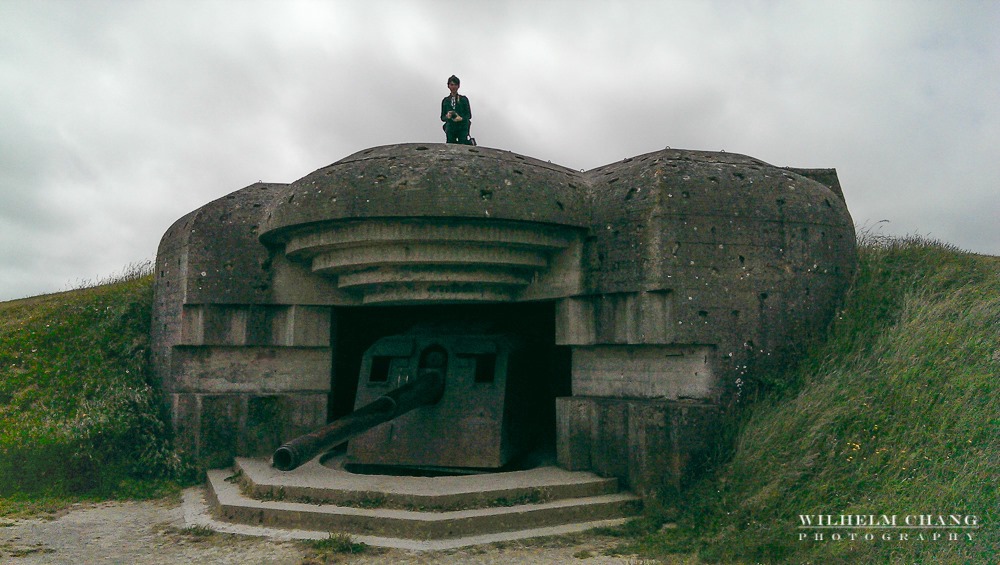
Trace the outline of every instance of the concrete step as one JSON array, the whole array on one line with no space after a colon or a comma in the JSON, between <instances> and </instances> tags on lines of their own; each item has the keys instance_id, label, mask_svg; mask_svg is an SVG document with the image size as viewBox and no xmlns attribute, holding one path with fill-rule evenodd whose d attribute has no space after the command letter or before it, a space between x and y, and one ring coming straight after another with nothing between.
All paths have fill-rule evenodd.
<instances>
[{"instance_id":1,"label":"concrete step","mask_svg":"<svg viewBox=\"0 0 1000 565\"><path fill-rule=\"evenodd\" d=\"M292 471L284 472L275 469L264 459L236 458L235 467L243 493L249 497L264 500L333 504L338 506L371 507L413 510L457 510L555 501L564 499L581 498L618 493L617 479L600 477L588 472L570 472L551 465L522 471L455 476L429 477L366 475L344 471L341 457L321 464L316 459Z\"/></svg>"},{"instance_id":2,"label":"concrete step","mask_svg":"<svg viewBox=\"0 0 1000 565\"><path fill-rule=\"evenodd\" d=\"M418 551L438 551L492 543L503 542L539 537L571 534L602 527L614 527L627 522L627 518L578 523L542 528L537 528L437 540L417 540L404 538L351 534L352 541L376 547L394 548ZM332 532L315 530L274 528L218 521L213 517L205 496L205 489L192 488L186 490L183 497L184 517L187 526L205 527L218 532L267 538L281 541L296 540L323 540L330 536Z\"/></svg>"},{"instance_id":3,"label":"concrete step","mask_svg":"<svg viewBox=\"0 0 1000 565\"><path fill-rule=\"evenodd\" d=\"M509 478L505 472L478 476L480 481L470 481L471 477L409 477L357 475L352 476L371 483L359 492L369 493L368 502L387 500L376 497L391 494L402 507L395 508L368 504L364 507L282 500L258 500L243 493L234 473L224 470L209 471L207 499L217 520L261 528L290 529L313 532L340 532L393 547L430 542L436 545L454 547L503 539L516 539L567 532L617 523L640 512L640 498L627 493L607 493L604 481L598 481L601 492L584 496L561 496L531 503L523 503L510 497L510 492L520 492L518 488L552 488L559 493L573 493L573 487L565 490L554 482L554 477L567 472L535 469ZM264 462L242 459L238 463L243 476L253 477L254 484L261 484ZM465 507L469 500L494 500L508 505L441 510L452 503L432 500L438 494ZM309 487L328 492L336 492L334 476L328 475L322 484ZM301 474L306 477L330 469L318 466ZM585 477L570 477L578 479L568 484L591 484ZM487 488L488 495L476 494L476 485ZM525 481L526 485L513 485L518 480ZM409 479L432 479L415 481Z\"/></svg>"}]
</instances>

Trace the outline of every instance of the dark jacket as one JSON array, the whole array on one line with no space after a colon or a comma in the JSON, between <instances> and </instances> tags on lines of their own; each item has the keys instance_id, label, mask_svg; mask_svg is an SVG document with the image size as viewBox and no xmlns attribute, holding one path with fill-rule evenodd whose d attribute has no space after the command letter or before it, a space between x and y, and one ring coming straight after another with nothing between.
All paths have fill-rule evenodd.
<instances>
[{"instance_id":1,"label":"dark jacket","mask_svg":"<svg viewBox=\"0 0 1000 565\"><path fill-rule=\"evenodd\" d=\"M454 107L451 104L451 95L447 96L442 100L441 109L441 121L451 121L446 116L449 111L454 111L467 122L472 120L471 106L467 97L459 94L458 99Z\"/></svg>"}]
</instances>

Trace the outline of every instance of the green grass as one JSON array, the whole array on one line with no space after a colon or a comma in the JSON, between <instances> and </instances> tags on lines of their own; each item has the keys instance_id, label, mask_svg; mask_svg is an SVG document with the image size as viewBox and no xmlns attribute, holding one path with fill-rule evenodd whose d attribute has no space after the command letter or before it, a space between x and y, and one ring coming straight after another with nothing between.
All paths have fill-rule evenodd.
<instances>
[{"instance_id":1,"label":"green grass","mask_svg":"<svg viewBox=\"0 0 1000 565\"><path fill-rule=\"evenodd\" d=\"M61 499L141 497L158 496L171 491L173 481L183 477L186 468L169 446L160 399L149 366L149 331L152 297L151 267L148 263L129 267L119 276L89 288L0 304L0 499L0 513L20 512L33 506L31 500L48 501L42 507L51 506Z\"/></svg>"},{"instance_id":2,"label":"green grass","mask_svg":"<svg viewBox=\"0 0 1000 565\"><path fill-rule=\"evenodd\" d=\"M677 529L648 534L628 544L650 556L693 551L704 561L760 563L995 562L1000 556L1000 490L1000 258L967 254L945 245L916 238L894 239L866 235L861 238L859 272L842 311L833 322L828 338L785 378L795 386L759 400L736 418L737 440L727 460L683 497ZM799 540L798 514L898 514L953 514L977 514L981 525L972 542L899 542L897 530L894 541L831 541Z\"/></svg>"},{"instance_id":3,"label":"green grass","mask_svg":"<svg viewBox=\"0 0 1000 565\"><path fill-rule=\"evenodd\" d=\"M372 552L370 547L366 544L354 541L352 537L346 534L338 533L330 533L327 538L316 540L309 540L302 543L312 553L305 562L314 562L318 560L323 563L338 562L340 556Z\"/></svg>"}]
</instances>

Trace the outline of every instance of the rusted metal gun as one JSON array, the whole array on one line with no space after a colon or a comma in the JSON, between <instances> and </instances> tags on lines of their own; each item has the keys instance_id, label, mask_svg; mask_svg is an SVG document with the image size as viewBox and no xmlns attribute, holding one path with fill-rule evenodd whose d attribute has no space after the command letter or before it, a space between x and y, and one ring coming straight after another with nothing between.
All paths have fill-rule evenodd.
<instances>
[{"instance_id":1,"label":"rusted metal gun","mask_svg":"<svg viewBox=\"0 0 1000 565\"><path fill-rule=\"evenodd\" d=\"M273 455L272 466L283 471L293 470L321 452L359 435L382 423L396 418L419 407L436 403L442 396L445 384L445 374L439 370L424 370L421 375L409 382L379 397L375 400L347 415L321 428L292 440L279 447Z\"/></svg>"}]
</instances>

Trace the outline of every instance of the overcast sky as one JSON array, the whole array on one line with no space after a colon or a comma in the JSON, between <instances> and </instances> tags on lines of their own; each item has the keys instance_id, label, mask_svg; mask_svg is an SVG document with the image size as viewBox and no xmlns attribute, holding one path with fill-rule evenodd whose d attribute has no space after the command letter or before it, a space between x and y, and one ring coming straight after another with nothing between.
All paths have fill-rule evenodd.
<instances>
[{"instance_id":1,"label":"overcast sky","mask_svg":"<svg viewBox=\"0 0 1000 565\"><path fill-rule=\"evenodd\" d=\"M585 1L282 1L0 0L0 301L61 290L121 272L126 265L154 258L160 237L176 219L210 201L257 181L290 182L359 150L384 144L443 141L438 114L448 75L457 74L473 108L473 134L480 143L583 170L667 147L743 153L779 166L836 167L856 225L878 226L884 234L923 234L978 253L1000 254L1000 2L988 1Z\"/></svg>"}]
</instances>

